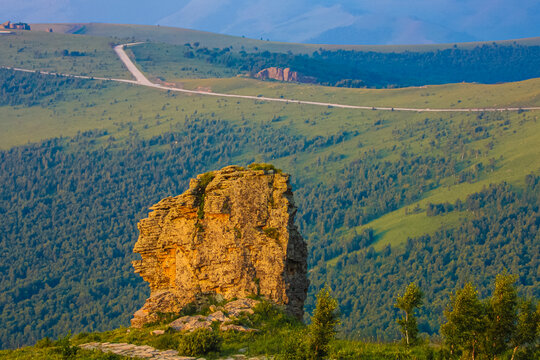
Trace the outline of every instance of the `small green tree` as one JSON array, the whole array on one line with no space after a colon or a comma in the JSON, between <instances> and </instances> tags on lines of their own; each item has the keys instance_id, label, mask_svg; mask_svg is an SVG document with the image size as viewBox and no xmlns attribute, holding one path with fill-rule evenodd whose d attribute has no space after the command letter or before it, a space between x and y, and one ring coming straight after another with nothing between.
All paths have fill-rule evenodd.
<instances>
[{"instance_id":1,"label":"small green tree","mask_svg":"<svg viewBox=\"0 0 540 360\"><path fill-rule=\"evenodd\" d=\"M529 299L530 300L523 300L519 306L519 313L516 331L514 333L511 343L513 347L512 358L510 359L514 360L516 353L520 347L533 346L538 343L540 335L540 304L535 305L533 301Z\"/></svg>"},{"instance_id":2,"label":"small green tree","mask_svg":"<svg viewBox=\"0 0 540 360\"><path fill-rule=\"evenodd\" d=\"M332 298L328 289L324 288L317 294L317 302L315 310L311 320L307 342L307 358L311 360L318 360L322 359L328 354L330 341L334 339L336 332L336 327L339 323L339 318L338 305L336 300Z\"/></svg>"},{"instance_id":3,"label":"small green tree","mask_svg":"<svg viewBox=\"0 0 540 360\"><path fill-rule=\"evenodd\" d=\"M403 296L396 298L396 302L394 306L404 311L406 316L396 322L401 326L401 330L404 336L405 343L409 346L418 342L418 331L417 322L414 314L414 310L422 305L423 294L420 288L414 283L410 283L407 287Z\"/></svg>"},{"instance_id":4,"label":"small green tree","mask_svg":"<svg viewBox=\"0 0 540 360\"><path fill-rule=\"evenodd\" d=\"M494 358L504 353L509 349L511 341L515 334L518 318L518 296L514 285L516 277L505 273L497 275L493 294L486 304L487 325L485 337L484 351L490 358Z\"/></svg>"},{"instance_id":5,"label":"small green tree","mask_svg":"<svg viewBox=\"0 0 540 360\"><path fill-rule=\"evenodd\" d=\"M57 351L62 355L62 359L67 360L73 359L75 358L77 354L79 349L78 347L71 344L71 332L70 330L66 336L60 338L53 343L57 347Z\"/></svg>"},{"instance_id":6,"label":"small green tree","mask_svg":"<svg viewBox=\"0 0 540 360\"><path fill-rule=\"evenodd\" d=\"M446 345L450 345L451 354L456 355L459 350L470 354L472 359L474 360L477 354L479 341L485 329L486 325L484 313L484 307L478 298L478 294L475 288L472 284L468 283L461 289L456 291L452 298L449 306L444 312L447 322L441 326L441 332L445 338Z\"/></svg>"}]
</instances>

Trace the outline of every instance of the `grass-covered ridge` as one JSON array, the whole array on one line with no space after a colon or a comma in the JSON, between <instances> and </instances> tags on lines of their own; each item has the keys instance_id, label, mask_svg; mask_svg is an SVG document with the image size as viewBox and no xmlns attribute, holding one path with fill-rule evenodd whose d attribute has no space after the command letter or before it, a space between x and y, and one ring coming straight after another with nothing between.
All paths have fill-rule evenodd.
<instances>
[{"instance_id":1,"label":"grass-covered ridge","mask_svg":"<svg viewBox=\"0 0 540 360\"><path fill-rule=\"evenodd\" d=\"M367 124L381 120L378 127L371 128L379 134L383 128L395 121L401 122L405 119L422 120L426 118L455 119L474 116L479 114L423 114L335 109L328 109L307 105L266 103L262 101L222 99L212 97L188 96L130 85L108 82L92 81L92 91L78 91L69 86L59 89L52 95L40 98L40 107L33 106L3 107L3 131L0 135L0 148L6 149L14 146L62 135L71 136L83 131L97 128L112 131L121 124L131 124L143 134L153 135L170 129L165 123L180 123L184 117L195 112L236 121L240 119L251 121L271 121L273 127L288 126L292 121L298 130L307 134L329 134L336 127L357 130ZM413 88L386 90L368 89L348 89L316 86L261 82L249 79L235 78L235 79L185 80L181 83L188 89L206 88L213 91L245 95L259 94L266 96L339 103L343 104L427 108L505 107L540 106L540 80L536 79L515 83L492 85L464 84L431 86L424 88ZM56 80L43 75L25 73L13 75L11 70L2 70L6 77L15 77L29 83L39 80L51 83ZM6 81L2 103L9 103L8 97L18 96L13 92L16 87ZM35 91L30 97L42 96Z\"/></svg>"},{"instance_id":2,"label":"grass-covered ridge","mask_svg":"<svg viewBox=\"0 0 540 360\"><path fill-rule=\"evenodd\" d=\"M201 298L186 307L178 314L163 314L162 319L141 328L120 328L104 332L82 333L72 336L70 332L54 341L47 337L41 339L31 346L15 350L0 350L3 359L27 359L40 358L72 360L82 359L111 360L165 356L188 356L194 359L202 357L210 359L239 358L289 360L320 360L329 358L342 360L371 359L375 360L392 359L413 359L420 360L466 358L472 354L480 358L500 357L504 358L529 359L538 357L538 321L540 317L537 300L520 296L515 285L516 277L504 272L497 276L490 297L480 296L471 282L455 289L445 311L445 320L439 324L443 338L431 343L425 336L418 337L417 312L424 304L424 292L414 283L410 283L402 294L394 300L394 305L409 314L398 321L401 325L402 338L400 343L380 343L346 340L336 331L341 316L338 304L326 287L317 294L317 304L308 326L284 313L282 307L259 297L251 297L251 307L239 313L236 307L233 314L227 311L231 301L212 296ZM191 330L178 328L178 321L190 324ZM204 321L204 327L197 327L197 321Z\"/></svg>"},{"instance_id":3,"label":"grass-covered ridge","mask_svg":"<svg viewBox=\"0 0 540 360\"><path fill-rule=\"evenodd\" d=\"M51 33L36 31L16 31L14 35L4 36L0 42L0 66L7 66L31 70L48 71L66 74L130 79L131 75L119 60L111 47L115 42L111 39L90 36L84 37L75 35Z\"/></svg>"},{"instance_id":4,"label":"grass-covered ridge","mask_svg":"<svg viewBox=\"0 0 540 360\"><path fill-rule=\"evenodd\" d=\"M253 308L253 314L244 314L232 322L241 325L248 325L258 331L252 332L222 331L218 330L219 324L214 323L213 330L196 330L192 332L177 332L168 326L170 319L165 322L153 324L140 329L121 327L107 332L80 333L74 336L68 335L55 340L44 338L38 341L35 345L16 350L0 351L0 356L4 359L18 359L18 360L39 358L58 359L119 359L128 359L117 355L79 349L79 345L89 343L124 343L138 345L147 345L159 350L178 350L180 356L203 356L208 359L226 358L239 354L249 357L266 357L271 356L277 359L302 359L308 354L298 351L299 344L308 339L310 330L307 326L283 313L280 308L266 301L263 301ZM400 345L384 345L341 340L330 341L328 350L330 357L340 359L355 359L359 356L370 359L393 359L397 356L414 356L418 359L427 359L438 350L428 344L411 349ZM163 335L154 335L155 331L164 331Z\"/></svg>"}]
</instances>

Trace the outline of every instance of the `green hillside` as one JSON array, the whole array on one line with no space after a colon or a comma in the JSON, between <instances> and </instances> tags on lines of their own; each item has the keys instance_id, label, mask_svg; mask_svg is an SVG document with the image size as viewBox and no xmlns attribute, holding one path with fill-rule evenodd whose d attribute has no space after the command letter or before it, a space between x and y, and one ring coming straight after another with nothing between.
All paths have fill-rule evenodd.
<instances>
[{"instance_id":1,"label":"green hillside","mask_svg":"<svg viewBox=\"0 0 540 360\"><path fill-rule=\"evenodd\" d=\"M309 245L311 286L306 309L313 310L315 292L326 283L334 290L344 314L343 336L367 339L395 339L398 335L393 300L409 281L417 281L426 292L426 305L420 317L421 332L436 336L442 309L449 299L446 291L473 279L483 294L493 281L496 274L505 268L519 276L519 286L524 295L539 297L538 178L540 171L540 111L440 113L361 110L192 95L106 81L68 79L1 69L0 74L0 207L0 274L0 343L0 348L29 344L45 336L56 337L69 331L103 331L125 325L147 296L148 288L132 271L130 263L137 234L136 223L148 213L147 207L164 197L183 193L191 176L230 164L246 165L252 162L271 162L291 174L298 209L297 222ZM173 79L186 88L370 106L443 108L540 106L540 79L494 85L456 84L397 89L348 89L233 78ZM13 46L2 44L1 65L25 67L57 71L90 71L104 75L110 65L113 76L129 78L104 38L28 32L9 38ZM32 53L50 48L101 54L95 58L56 56L43 63L41 58L11 50L25 44L32 47Z\"/></svg>"},{"instance_id":2,"label":"green hillside","mask_svg":"<svg viewBox=\"0 0 540 360\"><path fill-rule=\"evenodd\" d=\"M540 46L534 45L534 41L524 41L482 44L472 47L465 45L421 51L410 49L404 52L383 52L371 50L315 49L306 54L291 53L290 44L277 44L269 49L255 47L249 49L240 44L245 39L237 38L238 44L225 46L226 40L220 35L203 33L218 43L210 44L195 41L197 32L183 32L186 41L181 44L153 43L139 37L103 37L32 31L18 31L11 35L3 35L4 41L0 42L0 61L1 65L32 70L51 71L69 74L124 79L130 77L112 49L113 45L136 41L144 42L128 49L139 66L154 80L177 82L184 79L223 78L252 75L268 67L290 68L311 79L318 85L364 88L389 88L465 82L494 83L517 81L540 77ZM175 33L181 30L169 29ZM102 24L96 28L107 27Z\"/></svg>"},{"instance_id":3,"label":"green hillside","mask_svg":"<svg viewBox=\"0 0 540 360\"><path fill-rule=\"evenodd\" d=\"M305 360L314 352L308 345L311 331L310 327L286 315L278 308L264 302L254 307L252 315L244 314L234 320L234 324L259 329L255 332L221 331L217 323L212 324L212 331L205 329L199 329L192 332L178 332L169 327L170 320L154 323L140 329L122 327L106 332L81 333L74 336L67 335L55 340L43 338L34 345L13 350L0 350L0 358L9 360L54 359L134 360L148 357L142 355L144 347L169 352L159 358L172 359L171 351L189 359L199 358L216 359L248 358L254 360L273 358L282 359ZM333 339L333 334L327 334L329 344L327 351L331 358L352 360L360 358L377 360L403 358L412 358L420 360L427 360L444 353L440 346L423 345L412 348L408 348L400 344L379 344ZM88 343L105 343L107 352L89 348ZM203 317L208 316L208 304L195 313ZM136 350L141 357L133 357ZM165 333L159 335L152 334L160 331ZM126 343L132 349L126 351Z\"/></svg>"},{"instance_id":4,"label":"green hillside","mask_svg":"<svg viewBox=\"0 0 540 360\"><path fill-rule=\"evenodd\" d=\"M0 42L0 66L4 66L20 68L31 70L49 71L67 74L130 79L131 75L118 59L111 46L113 42L109 39L89 36L84 38L80 36L32 31L17 31L12 35L3 35Z\"/></svg>"},{"instance_id":5,"label":"green hillside","mask_svg":"<svg viewBox=\"0 0 540 360\"><path fill-rule=\"evenodd\" d=\"M144 71L163 80L190 78L229 77L237 75L252 76L265 69L273 67L289 68L301 75L299 81L331 86L361 88L390 88L468 82L493 84L502 82L517 81L540 77L540 46L524 46L517 44L502 45L494 43L471 48L455 46L450 49L421 52L391 52L331 50L318 49L309 54L294 54L286 49L269 51L239 49L232 47L208 48L197 42L193 43L188 42L183 45L173 45L158 43L145 43L130 47L134 58Z\"/></svg>"}]
</instances>

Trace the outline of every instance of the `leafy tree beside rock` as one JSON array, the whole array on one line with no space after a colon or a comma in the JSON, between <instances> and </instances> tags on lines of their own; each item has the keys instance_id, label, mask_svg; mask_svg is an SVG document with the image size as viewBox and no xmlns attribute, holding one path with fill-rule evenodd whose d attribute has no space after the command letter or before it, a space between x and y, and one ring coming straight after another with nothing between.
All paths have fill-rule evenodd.
<instances>
[{"instance_id":1,"label":"leafy tree beside rock","mask_svg":"<svg viewBox=\"0 0 540 360\"><path fill-rule=\"evenodd\" d=\"M466 358L498 359L502 356L521 359L539 358L539 328L540 314L535 301L520 299L514 284L517 280L516 276L505 273L496 276L494 291L491 297L482 302L478 297L478 293L472 284L468 283L462 288L456 291L445 314L447 321L440 329L452 356L460 356Z\"/></svg>"},{"instance_id":2,"label":"leafy tree beside rock","mask_svg":"<svg viewBox=\"0 0 540 360\"><path fill-rule=\"evenodd\" d=\"M511 342L513 348L511 360L515 360L516 354L525 353L525 359L527 355L531 355L535 350L539 352L540 328L540 302L528 299L526 300L521 300L519 307L519 312L516 330L513 335ZM519 352L518 350L523 350Z\"/></svg>"},{"instance_id":3,"label":"leafy tree beside rock","mask_svg":"<svg viewBox=\"0 0 540 360\"><path fill-rule=\"evenodd\" d=\"M414 315L414 310L422 305L423 294L420 288L414 283L410 283L407 287L403 296L397 298L394 306L404 311L405 312L405 316L397 321L401 328L401 330L404 336L405 343L409 346L418 342L418 328L416 318Z\"/></svg>"},{"instance_id":4,"label":"leafy tree beside rock","mask_svg":"<svg viewBox=\"0 0 540 360\"><path fill-rule=\"evenodd\" d=\"M507 350L515 332L517 327L518 311L518 296L514 284L516 281L516 277L508 274L499 274L496 278L494 291L491 297L486 304L486 319L487 321L485 341L485 353L491 357L495 357L502 354Z\"/></svg>"},{"instance_id":5,"label":"leafy tree beside rock","mask_svg":"<svg viewBox=\"0 0 540 360\"><path fill-rule=\"evenodd\" d=\"M470 354L473 360L476 358L479 342L485 326L484 307L478 297L478 293L476 289L471 283L467 283L462 289L457 290L451 299L450 305L445 311L446 323L442 325L441 330L443 335L452 355L457 355L460 353Z\"/></svg>"},{"instance_id":6,"label":"leafy tree beside rock","mask_svg":"<svg viewBox=\"0 0 540 360\"><path fill-rule=\"evenodd\" d=\"M328 354L330 341L333 340L336 334L336 327L340 321L337 301L331 296L328 289L324 288L317 294L317 303L309 329L307 344L307 358L310 360L317 360L322 359Z\"/></svg>"}]
</instances>

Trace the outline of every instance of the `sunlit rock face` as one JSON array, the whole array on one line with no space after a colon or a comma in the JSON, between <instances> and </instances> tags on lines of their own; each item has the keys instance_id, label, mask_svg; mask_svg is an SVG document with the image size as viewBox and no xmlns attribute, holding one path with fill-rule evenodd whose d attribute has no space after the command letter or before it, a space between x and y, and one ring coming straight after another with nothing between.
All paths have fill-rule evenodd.
<instances>
[{"instance_id":1,"label":"sunlit rock face","mask_svg":"<svg viewBox=\"0 0 540 360\"><path fill-rule=\"evenodd\" d=\"M133 262L134 269L150 284L151 295L142 308L136 312L131 322L134 328L157 320L160 313L178 313L186 305L195 301L202 296L213 295L228 299L259 295L284 306L287 312L299 318L303 317L303 307L308 287L307 272L307 246L294 224L295 208L288 175L266 167L261 170L246 169L235 166L229 166L217 171L201 175L191 180L189 189L180 196L165 198L151 208L152 212L138 224L140 235L134 249L143 259Z\"/></svg>"}]
</instances>

